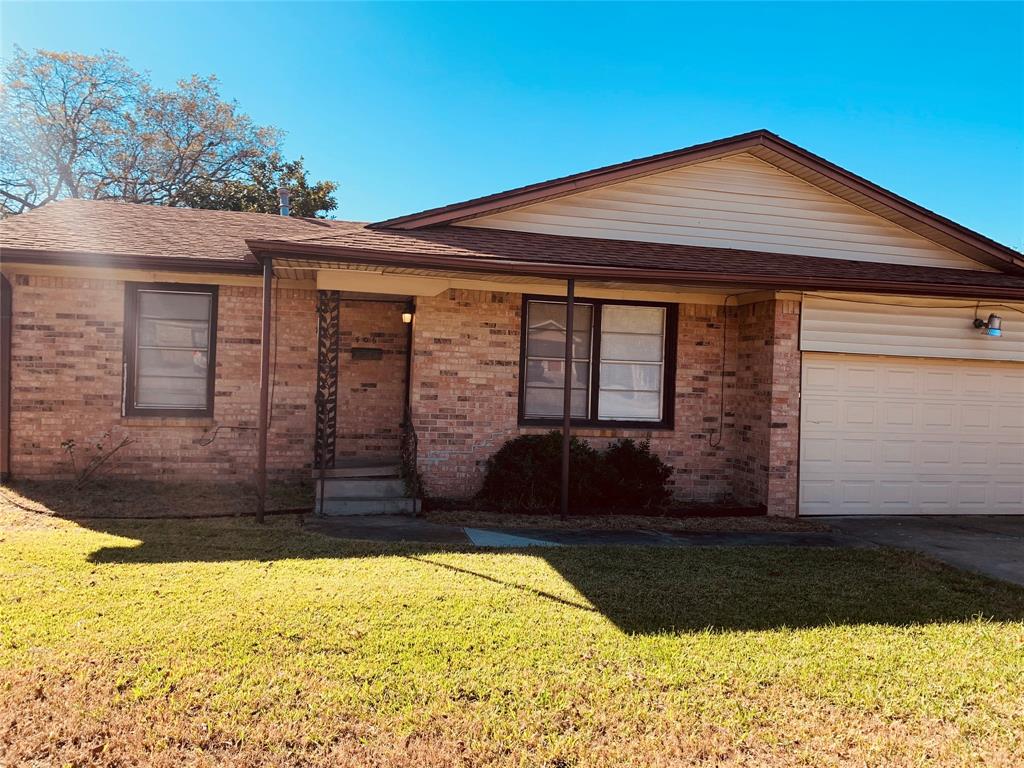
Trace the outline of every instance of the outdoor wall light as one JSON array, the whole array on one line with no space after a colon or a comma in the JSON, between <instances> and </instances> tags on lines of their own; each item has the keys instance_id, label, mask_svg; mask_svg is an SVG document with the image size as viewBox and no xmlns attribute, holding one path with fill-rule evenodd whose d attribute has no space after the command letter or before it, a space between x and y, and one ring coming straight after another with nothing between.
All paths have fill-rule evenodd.
<instances>
[{"instance_id":1,"label":"outdoor wall light","mask_svg":"<svg viewBox=\"0 0 1024 768\"><path fill-rule=\"evenodd\" d=\"M1002 335L1001 324L1001 317L993 313L989 315L987 321L984 321L979 318L975 318L973 324L976 329L983 329L983 334L992 337L999 337Z\"/></svg>"},{"instance_id":2,"label":"outdoor wall light","mask_svg":"<svg viewBox=\"0 0 1024 768\"><path fill-rule=\"evenodd\" d=\"M414 312L414 308L411 302L406 304L406 305L401 315L402 322L405 324L411 324L413 319Z\"/></svg>"}]
</instances>

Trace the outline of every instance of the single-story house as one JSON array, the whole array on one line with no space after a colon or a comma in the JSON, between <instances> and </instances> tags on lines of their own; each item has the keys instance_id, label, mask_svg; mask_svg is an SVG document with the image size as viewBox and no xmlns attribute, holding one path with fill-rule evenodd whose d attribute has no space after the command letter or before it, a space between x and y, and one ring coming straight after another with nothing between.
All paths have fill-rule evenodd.
<instances>
[{"instance_id":1,"label":"single-story house","mask_svg":"<svg viewBox=\"0 0 1024 768\"><path fill-rule=\"evenodd\" d=\"M3 305L0 470L10 478L52 478L70 473L66 446L132 439L103 469L111 474L140 478L223 480L308 477L315 468L372 466L412 455L428 496L460 498L477 492L487 458L511 437L561 428L566 380L570 381L571 431L597 445L622 436L643 439L673 468L672 489L678 500L759 506L772 515L907 513L1024 513L1024 255L894 194L767 131L757 131L370 224L79 200L54 202L0 223Z\"/></svg>"}]
</instances>

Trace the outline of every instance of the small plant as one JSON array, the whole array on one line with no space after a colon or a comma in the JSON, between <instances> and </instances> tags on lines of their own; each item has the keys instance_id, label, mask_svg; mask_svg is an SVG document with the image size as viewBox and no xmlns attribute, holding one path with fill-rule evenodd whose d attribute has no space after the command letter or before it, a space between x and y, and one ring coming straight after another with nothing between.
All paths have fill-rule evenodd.
<instances>
[{"instance_id":1,"label":"small plant","mask_svg":"<svg viewBox=\"0 0 1024 768\"><path fill-rule=\"evenodd\" d=\"M663 506L671 496L666 484L673 470L650 450L650 443L625 439L614 442L604 451L598 452L585 441L574 437L570 444L570 505L577 510L600 509L649 509ZM541 435L523 435L508 441L488 460L483 486L478 498L486 506L506 511L529 512L550 512L559 509L561 489L562 434L558 430Z\"/></svg>"},{"instance_id":2,"label":"small plant","mask_svg":"<svg viewBox=\"0 0 1024 768\"><path fill-rule=\"evenodd\" d=\"M105 432L96 443L91 446L95 452L85 465L79 468L76 456L78 445L74 439L67 439L61 442L61 448L69 458L75 478L75 488L81 488L93 479L99 469L114 455L123 448L135 442L133 438L125 437L115 444L107 445L112 437L110 432Z\"/></svg>"}]
</instances>

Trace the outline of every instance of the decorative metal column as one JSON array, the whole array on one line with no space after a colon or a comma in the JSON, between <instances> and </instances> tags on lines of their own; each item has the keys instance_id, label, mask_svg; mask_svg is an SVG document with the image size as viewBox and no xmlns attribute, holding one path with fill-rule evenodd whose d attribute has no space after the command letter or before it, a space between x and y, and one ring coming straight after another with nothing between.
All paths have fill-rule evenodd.
<instances>
[{"instance_id":1,"label":"decorative metal column","mask_svg":"<svg viewBox=\"0 0 1024 768\"><path fill-rule=\"evenodd\" d=\"M320 290L318 294L318 352L316 405L316 432L314 448L314 468L323 470L333 467L335 463L340 331L340 291Z\"/></svg>"}]
</instances>

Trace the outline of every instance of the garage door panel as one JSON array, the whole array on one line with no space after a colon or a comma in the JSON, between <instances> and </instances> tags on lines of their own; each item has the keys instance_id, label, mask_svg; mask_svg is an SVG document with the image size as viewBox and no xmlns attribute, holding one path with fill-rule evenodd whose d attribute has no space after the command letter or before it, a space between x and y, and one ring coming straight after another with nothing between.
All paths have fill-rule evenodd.
<instances>
[{"instance_id":1,"label":"garage door panel","mask_svg":"<svg viewBox=\"0 0 1024 768\"><path fill-rule=\"evenodd\" d=\"M872 357L831 353L807 353L805 359L801 406L801 514L929 514L1024 513L1024 371L1021 363Z\"/></svg>"},{"instance_id":2,"label":"garage door panel","mask_svg":"<svg viewBox=\"0 0 1024 768\"><path fill-rule=\"evenodd\" d=\"M1010 481L1006 482L998 482L994 484L994 504L998 507L1015 507L1024 505L1024 482L1020 481L1015 482Z\"/></svg>"},{"instance_id":3,"label":"garage door panel","mask_svg":"<svg viewBox=\"0 0 1024 768\"><path fill-rule=\"evenodd\" d=\"M881 461L890 471L895 468L902 468L916 470L916 442L911 440L866 438L880 447L879 455Z\"/></svg>"}]
</instances>

